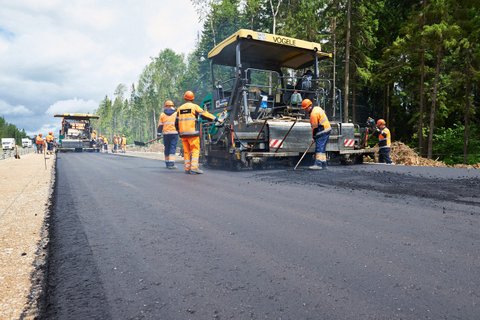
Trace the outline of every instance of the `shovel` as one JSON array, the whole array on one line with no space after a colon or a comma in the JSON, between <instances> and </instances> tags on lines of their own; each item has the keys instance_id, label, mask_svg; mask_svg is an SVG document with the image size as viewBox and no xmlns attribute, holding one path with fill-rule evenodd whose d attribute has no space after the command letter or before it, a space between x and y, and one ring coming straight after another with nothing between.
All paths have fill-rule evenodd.
<instances>
[{"instance_id":1,"label":"shovel","mask_svg":"<svg viewBox=\"0 0 480 320\"><path fill-rule=\"evenodd\" d=\"M312 140L312 141L305 151L300 159L296 165L293 170L295 171L298 166L301 162L308 151L312 146L314 144L315 140Z\"/></svg>"}]
</instances>

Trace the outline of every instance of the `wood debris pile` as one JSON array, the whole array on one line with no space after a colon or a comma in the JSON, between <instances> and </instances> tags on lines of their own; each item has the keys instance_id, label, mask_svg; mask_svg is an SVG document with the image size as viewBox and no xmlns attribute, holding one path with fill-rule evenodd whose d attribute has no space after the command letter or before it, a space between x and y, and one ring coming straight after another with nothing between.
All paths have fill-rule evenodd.
<instances>
[{"instance_id":1,"label":"wood debris pile","mask_svg":"<svg viewBox=\"0 0 480 320\"><path fill-rule=\"evenodd\" d=\"M391 157L392 161L396 164L408 165L419 166L446 167L448 166L440 161L424 158L420 156L417 152L408 146L401 142L396 141L391 144Z\"/></svg>"}]
</instances>

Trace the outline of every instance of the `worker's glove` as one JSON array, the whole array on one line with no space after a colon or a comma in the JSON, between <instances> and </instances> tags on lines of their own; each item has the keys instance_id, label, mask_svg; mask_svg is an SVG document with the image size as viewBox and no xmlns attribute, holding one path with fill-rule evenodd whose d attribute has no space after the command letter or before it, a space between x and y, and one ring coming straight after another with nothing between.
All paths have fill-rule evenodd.
<instances>
[{"instance_id":1,"label":"worker's glove","mask_svg":"<svg viewBox=\"0 0 480 320\"><path fill-rule=\"evenodd\" d=\"M216 117L214 121L215 128L216 127L221 127L223 124L224 123L217 118L219 117Z\"/></svg>"},{"instance_id":2,"label":"worker's glove","mask_svg":"<svg viewBox=\"0 0 480 320\"><path fill-rule=\"evenodd\" d=\"M159 138L163 137L163 133L159 132L161 133L157 132L157 138Z\"/></svg>"}]
</instances>

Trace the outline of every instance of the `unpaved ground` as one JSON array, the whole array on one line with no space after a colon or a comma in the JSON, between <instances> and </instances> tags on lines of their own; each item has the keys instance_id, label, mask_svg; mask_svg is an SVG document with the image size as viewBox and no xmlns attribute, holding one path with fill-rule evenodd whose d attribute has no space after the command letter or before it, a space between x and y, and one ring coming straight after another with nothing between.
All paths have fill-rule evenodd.
<instances>
[{"instance_id":1,"label":"unpaved ground","mask_svg":"<svg viewBox=\"0 0 480 320\"><path fill-rule=\"evenodd\" d=\"M12 158L0 161L0 289L0 319L34 318L36 311L39 289L35 286L40 284L41 269L44 262L42 249L46 245L41 241L45 234L44 225L48 203L54 177L54 156L48 156L45 170L45 162L43 154L27 154L17 160Z\"/></svg>"}]
</instances>

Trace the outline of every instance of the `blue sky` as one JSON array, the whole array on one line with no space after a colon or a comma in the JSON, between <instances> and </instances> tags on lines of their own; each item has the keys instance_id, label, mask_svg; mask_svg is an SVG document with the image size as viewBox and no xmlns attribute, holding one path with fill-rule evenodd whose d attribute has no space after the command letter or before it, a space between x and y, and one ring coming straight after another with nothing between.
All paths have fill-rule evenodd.
<instances>
[{"instance_id":1,"label":"blue sky","mask_svg":"<svg viewBox=\"0 0 480 320\"><path fill-rule=\"evenodd\" d=\"M170 48L179 53L188 53L194 48L198 33L202 29L190 0L29 0L0 0L0 116L4 116L7 121L25 129L28 134L58 130L58 119L51 116L58 112L92 112L107 93L110 97L118 83L124 83L128 87L137 80L144 66L163 49Z\"/></svg>"}]
</instances>

